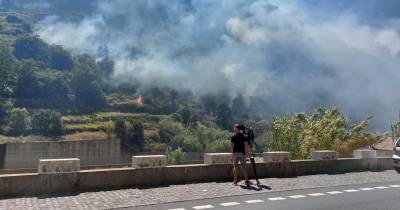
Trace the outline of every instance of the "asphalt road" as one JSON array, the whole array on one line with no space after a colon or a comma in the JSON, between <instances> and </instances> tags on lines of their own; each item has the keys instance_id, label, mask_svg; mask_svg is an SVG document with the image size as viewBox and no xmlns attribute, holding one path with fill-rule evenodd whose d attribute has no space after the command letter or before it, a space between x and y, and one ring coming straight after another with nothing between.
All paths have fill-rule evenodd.
<instances>
[{"instance_id":1,"label":"asphalt road","mask_svg":"<svg viewBox=\"0 0 400 210\"><path fill-rule=\"evenodd\" d=\"M135 209L146 210L163 209L167 210L171 209L178 210L201 209L228 209L237 210L246 209L281 210L285 209L306 210L312 209L317 210L396 210L400 209L400 182L379 182L375 183L371 183L351 185L306 189L260 193L249 195L225 197L218 198L178 202L129 208L126 209L137 210Z\"/></svg>"}]
</instances>

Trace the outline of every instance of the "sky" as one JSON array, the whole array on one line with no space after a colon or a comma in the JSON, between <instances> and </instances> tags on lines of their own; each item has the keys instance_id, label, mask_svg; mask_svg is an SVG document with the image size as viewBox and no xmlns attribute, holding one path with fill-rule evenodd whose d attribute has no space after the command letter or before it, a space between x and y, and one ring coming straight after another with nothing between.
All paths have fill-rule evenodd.
<instances>
[{"instance_id":1,"label":"sky","mask_svg":"<svg viewBox=\"0 0 400 210\"><path fill-rule=\"evenodd\" d=\"M308 111L321 105L341 107L345 113L357 121L369 116L374 116L371 121L372 127L383 130L390 130L390 123L397 119L400 108L399 84L400 76L400 1L394 0L221 0L177 0L171 1L149 0L103 0L75 1L65 4L65 0L58 0L45 6L62 8L69 4L69 11L84 11L83 17L73 21L64 19L56 15L50 15L38 23L34 30L45 40L53 44L59 44L77 53L88 53L100 58L107 56L115 59L115 72L112 79L115 84L139 80L144 85L168 86L181 90L192 90L195 94L226 93L233 98L239 94L249 98L260 97L267 101L268 110L274 113Z\"/></svg>"}]
</instances>

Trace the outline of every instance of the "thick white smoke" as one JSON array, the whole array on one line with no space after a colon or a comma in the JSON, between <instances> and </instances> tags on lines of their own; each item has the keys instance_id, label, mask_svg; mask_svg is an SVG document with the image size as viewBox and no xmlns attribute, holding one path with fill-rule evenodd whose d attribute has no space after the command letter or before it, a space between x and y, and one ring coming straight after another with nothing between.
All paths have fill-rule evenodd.
<instances>
[{"instance_id":1,"label":"thick white smoke","mask_svg":"<svg viewBox=\"0 0 400 210\"><path fill-rule=\"evenodd\" d=\"M343 108L345 112L358 119L374 114L373 122L375 127L384 129L396 118L400 105L400 98L397 94L400 80L400 55L399 18L381 19L379 26L352 10L322 15L305 1L259 0L185 0L173 1L139 0L106 0L98 3L91 15L78 22L66 22L55 16L48 17L38 25L37 32L48 42L62 45L77 52L84 52L103 57L105 53L116 61L114 78L115 82L128 82L134 79L149 85L171 86L180 89L189 89L199 93L227 92L234 96L239 93L249 96L263 97L272 104L271 111L303 111L321 105L337 105Z\"/></svg>"}]
</instances>

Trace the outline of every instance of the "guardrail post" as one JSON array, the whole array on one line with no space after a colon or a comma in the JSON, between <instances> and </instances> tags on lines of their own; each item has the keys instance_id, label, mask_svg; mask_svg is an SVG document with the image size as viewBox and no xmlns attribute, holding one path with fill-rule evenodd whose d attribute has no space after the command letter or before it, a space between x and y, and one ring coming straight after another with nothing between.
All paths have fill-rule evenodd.
<instances>
[{"instance_id":1,"label":"guardrail post","mask_svg":"<svg viewBox=\"0 0 400 210\"><path fill-rule=\"evenodd\" d=\"M277 151L275 152L264 152L263 155L263 161L266 162L289 162L291 161L290 157L290 153L288 152L281 151Z\"/></svg>"},{"instance_id":2,"label":"guardrail post","mask_svg":"<svg viewBox=\"0 0 400 210\"><path fill-rule=\"evenodd\" d=\"M145 168L162 167L166 167L167 163L167 157L164 155L150 155L146 156L132 156L132 167L135 168Z\"/></svg>"},{"instance_id":3,"label":"guardrail post","mask_svg":"<svg viewBox=\"0 0 400 210\"><path fill-rule=\"evenodd\" d=\"M41 184L38 186L43 186L42 193L60 192L64 192L73 191L79 188L79 177L80 163L80 159L76 158L72 158L70 159L40 159L38 168L39 180Z\"/></svg>"},{"instance_id":4,"label":"guardrail post","mask_svg":"<svg viewBox=\"0 0 400 210\"><path fill-rule=\"evenodd\" d=\"M353 156L354 158L367 159L376 158L377 156L377 154L375 150L363 149L357 149L359 150L354 150L353 152Z\"/></svg>"},{"instance_id":5,"label":"guardrail post","mask_svg":"<svg viewBox=\"0 0 400 210\"><path fill-rule=\"evenodd\" d=\"M204 156L204 164L231 164L232 162L232 153L205 153Z\"/></svg>"},{"instance_id":6,"label":"guardrail post","mask_svg":"<svg viewBox=\"0 0 400 210\"><path fill-rule=\"evenodd\" d=\"M312 152L312 159L315 160L336 160L337 158L337 153L336 151L328 150L317 150Z\"/></svg>"}]
</instances>

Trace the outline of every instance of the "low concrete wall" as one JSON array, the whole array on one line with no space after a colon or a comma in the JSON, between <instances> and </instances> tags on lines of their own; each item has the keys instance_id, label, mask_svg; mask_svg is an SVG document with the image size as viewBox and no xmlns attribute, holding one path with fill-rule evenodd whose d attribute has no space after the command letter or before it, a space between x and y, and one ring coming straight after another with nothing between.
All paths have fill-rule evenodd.
<instances>
[{"instance_id":1,"label":"low concrete wall","mask_svg":"<svg viewBox=\"0 0 400 210\"><path fill-rule=\"evenodd\" d=\"M17 175L0 175L0 197L31 196L50 192L55 192L78 191L82 192L87 191L108 190L144 186L155 186L182 183L222 181L232 179L232 164L216 164L214 165L202 164L196 165L187 165L171 166L155 168L143 168L139 169L127 168L111 169L89 170L80 171L77 175L79 177L69 177L71 174L57 174L45 178L37 173ZM329 174L371 170L375 171L392 169L392 160L389 158L365 159L348 158L348 159L327 160L323 161L309 160L301 160L286 162L256 163L257 173L260 178L273 177L289 177L314 174ZM249 170L251 176L253 176L252 170ZM70 181L77 180L77 182Z\"/></svg>"},{"instance_id":2,"label":"low concrete wall","mask_svg":"<svg viewBox=\"0 0 400 210\"><path fill-rule=\"evenodd\" d=\"M357 150L354 150L353 153L353 157L356 158L368 159L369 158L376 158L377 156L377 154L375 150L361 149Z\"/></svg>"},{"instance_id":3,"label":"low concrete wall","mask_svg":"<svg viewBox=\"0 0 400 210\"><path fill-rule=\"evenodd\" d=\"M80 170L80 160L76 158L72 158L70 159L42 159L39 161L38 172L40 174L50 174L69 173L78 173Z\"/></svg>"},{"instance_id":4,"label":"low concrete wall","mask_svg":"<svg viewBox=\"0 0 400 210\"><path fill-rule=\"evenodd\" d=\"M391 150L376 150L377 156L378 157L392 157L393 153L393 151Z\"/></svg>"},{"instance_id":5,"label":"low concrete wall","mask_svg":"<svg viewBox=\"0 0 400 210\"><path fill-rule=\"evenodd\" d=\"M312 152L312 159L315 160L333 160L337 159L337 153L336 151L326 150L317 150Z\"/></svg>"},{"instance_id":6,"label":"low concrete wall","mask_svg":"<svg viewBox=\"0 0 400 210\"><path fill-rule=\"evenodd\" d=\"M72 158L79 158L81 161L81 165L101 165L118 164L122 162L122 158L119 140L88 140L84 141L71 141L49 142L12 143L0 144L0 169L10 169L33 168L37 168L39 159L49 159Z\"/></svg>"},{"instance_id":7,"label":"low concrete wall","mask_svg":"<svg viewBox=\"0 0 400 210\"><path fill-rule=\"evenodd\" d=\"M232 153L205 153L204 156L204 164L231 164L233 160L232 157Z\"/></svg>"},{"instance_id":8,"label":"low concrete wall","mask_svg":"<svg viewBox=\"0 0 400 210\"><path fill-rule=\"evenodd\" d=\"M290 157L290 153L288 152L284 152L280 151L282 152L264 152L263 155L263 161L266 162L287 162L291 160Z\"/></svg>"},{"instance_id":9,"label":"low concrete wall","mask_svg":"<svg viewBox=\"0 0 400 210\"><path fill-rule=\"evenodd\" d=\"M132 168L140 168L159 167L165 167L167 164L167 157L164 155L152 155L148 156L133 156L132 159Z\"/></svg>"}]
</instances>

